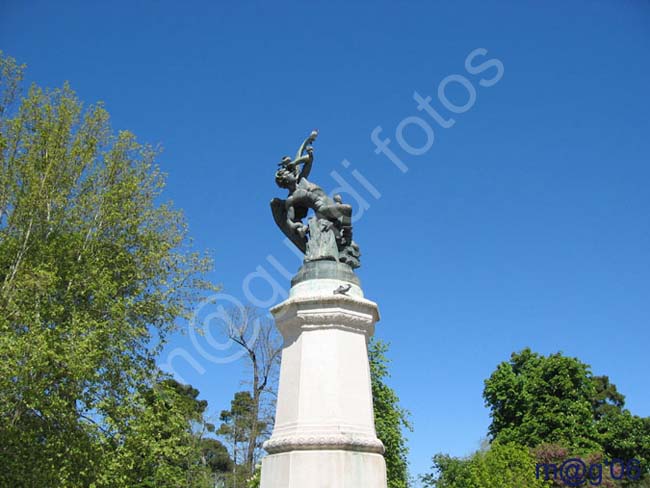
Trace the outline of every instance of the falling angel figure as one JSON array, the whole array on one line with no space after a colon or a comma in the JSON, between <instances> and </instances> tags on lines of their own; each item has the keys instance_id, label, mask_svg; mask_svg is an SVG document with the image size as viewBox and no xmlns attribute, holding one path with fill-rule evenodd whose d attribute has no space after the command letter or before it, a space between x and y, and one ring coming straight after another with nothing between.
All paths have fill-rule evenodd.
<instances>
[{"instance_id":1,"label":"falling angel figure","mask_svg":"<svg viewBox=\"0 0 650 488\"><path fill-rule=\"evenodd\" d=\"M275 180L278 186L289 190L286 200L275 198L271 201L272 213L277 224L285 235L305 254L305 261L330 260L342 262L354 269L360 266L359 258L360 254L358 245L352 240L352 227L351 222L352 206L343 203L339 194L330 199L321 187L308 180L314 158L312 145L319 133L315 130L303 141L294 160L287 156L283 157L275 174ZM309 209L313 210L314 215L305 222Z\"/></svg>"}]
</instances>

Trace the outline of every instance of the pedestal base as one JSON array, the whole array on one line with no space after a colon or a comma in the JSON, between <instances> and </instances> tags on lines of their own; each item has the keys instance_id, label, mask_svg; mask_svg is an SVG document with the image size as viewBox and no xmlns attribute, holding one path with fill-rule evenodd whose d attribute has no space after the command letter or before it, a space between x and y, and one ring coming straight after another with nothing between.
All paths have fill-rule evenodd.
<instances>
[{"instance_id":1,"label":"pedestal base","mask_svg":"<svg viewBox=\"0 0 650 488\"><path fill-rule=\"evenodd\" d=\"M262 470L261 487L304 488L387 488L385 460L382 455L373 453L331 450L312 450L310 451L295 451L269 455L262 459Z\"/></svg>"},{"instance_id":2,"label":"pedestal base","mask_svg":"<svg viewBox=\"0 0 650 488\"><path fill-rule=\"evenodd\" d=\"M379 316L376 304L364 298L358 281L336 279L342 273L336 262L319 266L304 266L305 275L309 274L309 279L295 280L288 299L271 310L284 340L282 355L274 431L264 447L269 454L262 461L261 488L387 488L386 468L383 456L384 447L375 432L370 372L367 353L367 341L372 335Z\"/></svg>"}]
</instances>

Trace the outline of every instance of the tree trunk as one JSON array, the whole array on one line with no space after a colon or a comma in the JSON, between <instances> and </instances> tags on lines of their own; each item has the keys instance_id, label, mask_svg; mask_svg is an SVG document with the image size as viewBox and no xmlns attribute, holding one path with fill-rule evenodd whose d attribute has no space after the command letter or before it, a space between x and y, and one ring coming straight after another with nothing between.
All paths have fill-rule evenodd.
<instances>
[{"instance_id":1,"label":"tree trunk","mask_svg":"<svg viewBox=\"0 0 650 488\"><path fill-rule=\"evenodd\" d=\"M250 473L253 474L255 468L254 461L255 451L257 444L257 439L259 435L258 429L259 421L260 399L261 395L260 386L259 370L256 356L254 352L250 355L253 368L253 383L252 387L253 393L253 409L251 413L251 420L250 436L248 443L246 462L247 468Z\"/></svg>"}]
</instances>

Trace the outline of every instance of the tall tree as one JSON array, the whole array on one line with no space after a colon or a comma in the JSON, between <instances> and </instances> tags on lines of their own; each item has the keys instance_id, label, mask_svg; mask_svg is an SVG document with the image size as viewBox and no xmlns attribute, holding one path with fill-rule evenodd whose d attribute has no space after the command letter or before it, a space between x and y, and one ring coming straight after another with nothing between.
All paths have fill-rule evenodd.
<instances>
[{"instance_id":1,"label":"tall tree","mask_svg":"<svg viewBox=\"0 0 650 488\"><path fill-rule=\"evenodd\" d=\"M400 406L398 397L394 390L385 383L389 375L388 370L388 360L386 356L388 345L380 340L372 340L368 346L375 424L378 438L383 442L386 450L384 456L386 463L389 488L405 488L409 486L408 462L407 458L408 450L404 433L404 429L412 430L408 411Z\"/></svg>"},{"instance_id":2,"label":"tall tree","mask_svg":"<svg viewBox=\"0 0 650 488\"><path fill-rule=\"evenodd\" d=\"M165 179L156 164L157 150L137 142L132 133L111 131L108 113L100 104L84 108L69 86L48 91L34 86L21 98L20 85L23 69L13 59L0 54L0 456L3 460L0 483L6 486L124 486L103 476L133 433L134 413L147 414L146 391L162 380L154 361L178 318L187 317L202 293L216 288L200 278L211 267L210 261L188 250L187 230L182 214L166 203L158 204Z\"/></svg>"},{"instance_id":3,"label":"tall tree","mask_svg":"<svg viewBox=\"0 0 650 488\"><path fill-rule=\"evenodd\" d=\"M574 358L566 357L559 353L543 356L526 349L518 353L513 353L509 362L501 363L493 374L485 381L484 398L491 411L492 422L489 431L492 438L503 441L514 441L532 448L544 444L555 444L582 454L602 453L610 458L630 459L636 458L646 467L650 461L650 418L643 418L633 415L623 407L625 398L607 376L593 376L589 366Z\"/></svg>"},{"instance_id":4,"label":"tall tree","mask_svg":"<svg viewBox=\"0 0 650 488\"><path fill-rule=\"evenodd\" d=\"M200 440L201 456L201 462L208 467L214 478L223 480L232 472L233 466L233 462L226 447L221 442L216 439L207 437Z\"/></svg>"},{"instance_id":5,"label":"tall tree","mask_svg":"<svg viewBox=\"0 0 650 488\"><path fill-rule=\"evenodd\" d=\"M258 309L250 306L229 309L226 318L226 333L228 337L244 350L250 375L249 380L244 382L250 384L250 411L246 418L248 422L245 450L245 458L241 461L249 475L253 474L261 445L269 433L267 428L273 424L273 402L277 389L276 378L282 346L282 342L273 321Z\"/></svg>"},{"instance_id":6,"label":"tall tree","mask_svg":"<svg viewBox=\"0 0 650 488\"><path fill-rule=\"evenodd\" d=\"M493 420L489 428L490 440L501 449L508 445L514 448L529 449L540 463L554 462L560 465L569 457L581 457L588 465L609 459L638 460L643 469L641 481L625 486L647 486L649 477L648 466L650 459L650 419L632 415L624 406L624 398L607 376L593 376L588 365L575 358L566 357L559 353L544 356L526 349L511 355L510 361L501 363L485 382L484 398ZM440 454L434 456L434 472L424 478L428 485L440 488L466 488L474 486L470 467L475 461L476 455L469 459L459 459ZM621 486L605 472L602 486ZM501 480L499 486L505 486Z\"/></svg>"},{"instance_id":7,"label":"tall tree","mask_svg":"<svg viewBox=\"0 0 650 488\"><path fill-rule=\"evenodd\" d=\"M489 433L490 437L505 442L516 442L531 448L545 442L553 442L572 447L590 450L599 450L592 406L595 390L589 366L576 359L557 354L544 357L525 348L521 353L513 353L509 362L502 362L485 382L484 397L492 418Z\"/></svg>"},{"instance_id":8,"label":"tall tree","mask_svg":"<svg viewBox=\"0 0 650 488\"><path fill-rule=\"evenodd\" d=\"M214 430L214 426L205 421L203 415L207 405L206 401L197 399L199 391L188 385L183 385L171 379L166 379L143 391L137 401L132 404L132 414L126 428L122 430L123 442L118 443L99 478L101 482L110 487L116 479L125 486L141 488L148 487L211 487L213 473L209 465L203 461L203 434Z\"/></svg>"},{"instance_id":9,"label":"tall tree","mask_svg":"<svg viewBox=\"0 0 650 488\"><path fill-rule=\"evenodd\" d=\"M593 376L588 365L559 353L544 356L526 349L511 355L510 361L501 363L485 382L484 397L493 419L488 432L493 444L464 460L441 454L434 456L433 472L422 477L425 485L440 488L479 488L497 486L538 486L537 470L529 468L533 459L533 468L554 463L557 470L568 458L581 458L586 466L593 466L581 485L586 484L614 487L650 487L650 419L632 415L624 406L624 398L607 376ZM615 472L620 466L611 467L605 461L617 458L636 467L641 479L632 483L624 472ZM567 486L560 476L554 478L551 471L551 478L542 486ZM507 479L501 475L506 472L520 474ZM540 476L543 482L547 471Z\"/></svg>"},{"instance_id":10,"label":"tall tree","mask_svg":"<svg viewBox=\"0 0 650 488\"><path fill-rule=\"evenodd\" d=\"M645 476L650 479L650 421L650 417L643 418L633 414L625 408L625 398L607 376L594 376L595 393L592 399L592 406L595 424L598 435L597 439L603 450L609 457L627 460L635 458L640 461L641 465L647 468Z\"/></svg>"},{"instance_id":11,"label":"tall tree","mask_svg":"<svg viewBox=\"0 0 650 488\"><path fill-rule=\"evenodd\" d=\"M592 398L592 408L595 420L599 420L608 415L621 413L625 403L625 398L622 394L618 392L616 386L610 382L608 376L595 376L592 378L594 385L594 394Z\"/></svg>"},{"instance_id":12,"label":"tall tree","mask_svg":"<svg viewBox=\"0 0 650 488\"><path fill-rule=\"evenodd\" d=\"M265 422L259 420L256 413L255 401L249 391L240 391L235 394L229 410L222 411L220 416L221 424L217 433L225 439L230 446L234 463L232 476L230 485L234 488L240 488L246 486L246 480L254 473L254 465L251 469L247 455L249 445L253 442L257 450L262 446L258 433L265 431L267 426Z\"/></svg>"}]
</instances>

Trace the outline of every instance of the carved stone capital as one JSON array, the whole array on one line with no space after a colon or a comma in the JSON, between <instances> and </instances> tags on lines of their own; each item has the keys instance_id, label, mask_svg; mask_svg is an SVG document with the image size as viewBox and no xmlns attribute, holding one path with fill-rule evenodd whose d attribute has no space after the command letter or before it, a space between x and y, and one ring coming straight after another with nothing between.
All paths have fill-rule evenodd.
<instances>
[{"instance_id":1,"label":"carved stone capital","mask_svg":"<svg viewBox=\"0 0 650 488\"><path fill-rule=\"evenodd\" d=\"M292 335L302 331L321 329L338 329L363 334L370 338L374 332L374 325L380 319L376 303L363 298L335 294L331 296L305 296L293 297L271 309L279 329L285 337Z\"/></svg>"}]
</instances>

